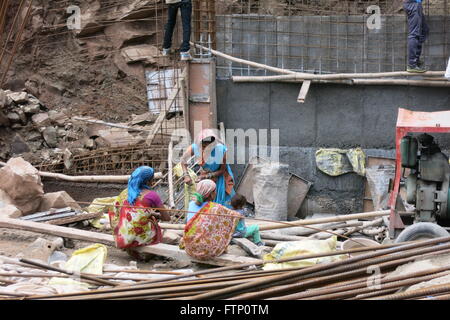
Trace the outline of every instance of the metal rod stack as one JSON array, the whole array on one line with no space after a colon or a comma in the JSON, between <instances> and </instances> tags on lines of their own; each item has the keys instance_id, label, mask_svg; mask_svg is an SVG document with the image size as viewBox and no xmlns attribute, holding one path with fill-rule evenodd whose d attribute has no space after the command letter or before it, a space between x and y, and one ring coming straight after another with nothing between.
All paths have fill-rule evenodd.
<instances>
[{"instance_id":1,"label":"metal rod stack","mask_svg":"<svg viewBox=\"0 0 450 320\"><path fill-rule=\"evenodd\" d=\"M175 275L149 281L144 281L131 285L108 286L94 291L54 295L19 297L23 299L42 300L117 300L140 299L156 300L169 299L207 300L213 299L248 300L272 299L283 300L379 299L423 299L435 294L440 300L449 297L450 285L446 284L399 294L395 293L400 289L444 276L450 275L450 266L441 266L412 273L395 276L387 276L389 272L394 270L399 266L426 257L431 257L450 253L450 237L417 242L388 245L377 247L334 252L327 255L333 255L358 251L366 253L330 263L286 269L272 270L259 270L254 267L264 266L264 262L253 265L252 269L248 270L249 264L212 269L181 275ZM277 262L308 258L314 255L288 258ZM199 279L194 276L204 275ZM379 272L373 275L373 270ZM327 254L316 255L323 256Z\"/></svg>"}]
</instances>

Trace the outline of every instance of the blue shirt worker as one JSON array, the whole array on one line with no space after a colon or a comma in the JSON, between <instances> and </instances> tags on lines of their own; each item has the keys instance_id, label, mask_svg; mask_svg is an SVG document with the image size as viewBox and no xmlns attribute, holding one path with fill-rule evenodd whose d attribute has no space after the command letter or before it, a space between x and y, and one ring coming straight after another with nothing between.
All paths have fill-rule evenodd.
<instances>
[{"instance_id":1,"label":"blue shirt worker","mask_svg":"<svg viewBox=\"0 0 450 320\"><path fill-rule=\"evenodd\" d=\"M254 243L259 246L264 246L264 243L262 242L258 225L252 225L246 226L244 218L241 218L238 224L233 235L234 238L251 238ZM235 194L231 200L231 205L233 210L239 213L244 217L245 216L244 213L245 210L244 207L247 202L246 198L239 194Z\"/></svg>"}]
</instances>

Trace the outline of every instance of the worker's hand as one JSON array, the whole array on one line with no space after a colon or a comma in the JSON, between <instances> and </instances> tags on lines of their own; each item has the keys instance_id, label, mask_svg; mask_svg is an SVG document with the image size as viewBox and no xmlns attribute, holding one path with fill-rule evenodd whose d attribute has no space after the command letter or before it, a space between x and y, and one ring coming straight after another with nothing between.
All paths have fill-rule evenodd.
<instances>
[{"instance_id":1,"label":"worker's hand","mask_svg":"<svg viewBox=\"0 0 450 320\"><path fill-rule=\"evenodd\" d=\"M210 179L211 178L209 173L205 172L202 172L198 177L198 179L199 181L207 179Z\"/></svg>"}]
</instances>

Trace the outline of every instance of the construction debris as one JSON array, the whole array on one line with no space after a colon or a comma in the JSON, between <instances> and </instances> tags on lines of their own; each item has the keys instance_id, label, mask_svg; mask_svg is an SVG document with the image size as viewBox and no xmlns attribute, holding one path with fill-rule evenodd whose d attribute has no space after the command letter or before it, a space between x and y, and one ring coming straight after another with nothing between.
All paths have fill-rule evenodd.
<instances>
[{"instance_id":1,"label":"construction debris","mask_svg":"<svg viewBox=\"0 0 450 320\"><path fill-rule=\"evenodd\" d=\"M48 210L69 207L75 210L81 210L81 207L76 202L67 192L63 191L51 193L46 193L43 197L40 204L39 211L44 211Z\"/></svg>"}]
</instances>

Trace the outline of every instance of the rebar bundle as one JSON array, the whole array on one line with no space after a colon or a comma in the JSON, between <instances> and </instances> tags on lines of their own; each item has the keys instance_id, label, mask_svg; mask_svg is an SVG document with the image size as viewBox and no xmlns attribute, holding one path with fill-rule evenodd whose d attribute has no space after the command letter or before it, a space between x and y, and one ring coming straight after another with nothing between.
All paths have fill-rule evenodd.
<instances>
[{"instance_id":1,"label":"rebar bundle","mask_svg":"<svg viewBox=\"0 0 450 320\"><path fill-rule=\"evenodd\" d=\"M376 299L404 299L423 298L435 294L442 298L446 298L450 292L450 285L446 284L399 294L385 295L416 284L449 275L450 269L448 265L401 275L388 277L388 273L399 266L416 260L450 253L450 237L370 248L363 249L371 252L334 262L307 267L273 270L248 270L248 265L240 265L196 272L191 274L169 276L155 280L143 281L133 285L121 285L113 287L104 287L95 291L43 296L26 296L21 299L40 300L117 300L140 299L157 300L170 299L206 300L211 299L256 300L266 299L289 300ZM376 278L367 270L372 270L375 266L380 271ZM303 258L295 257L288 260Z\"/></svg>"}]
</instances>

